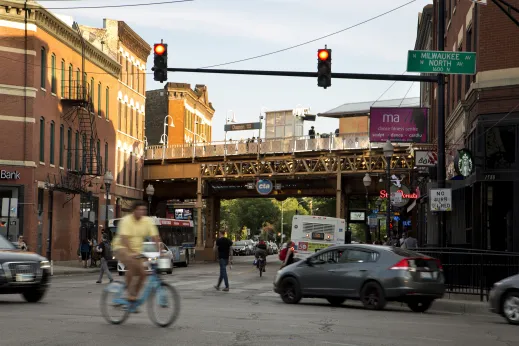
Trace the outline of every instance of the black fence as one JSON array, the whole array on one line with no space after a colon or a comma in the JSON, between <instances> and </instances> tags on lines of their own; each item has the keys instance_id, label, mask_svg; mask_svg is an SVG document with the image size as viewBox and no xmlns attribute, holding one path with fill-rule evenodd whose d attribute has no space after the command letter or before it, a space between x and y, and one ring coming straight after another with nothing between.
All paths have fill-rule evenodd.
<instances>
[{"instance_id":1,"label":"black fence","mask_svg":"<svg viewBox=\"0 0 519 346\"><path fill-rule=\"evenodd\" d=\"M501 252L455 248L422 248L412 250L438 259L442 262L446 283L446 287L447 293L474 295L479 295L481 301L488 300L488 294L494 283L510 276L519 274L519 253Z\"/></svg>"}]
</instances>

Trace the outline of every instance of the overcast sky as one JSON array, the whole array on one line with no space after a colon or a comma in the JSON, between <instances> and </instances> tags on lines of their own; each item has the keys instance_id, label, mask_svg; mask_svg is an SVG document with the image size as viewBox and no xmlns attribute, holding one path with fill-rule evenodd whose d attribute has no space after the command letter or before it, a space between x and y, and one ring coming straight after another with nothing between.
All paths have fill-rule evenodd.
<instances>
[{"instance_id":1,"label":"overcast sky","mask_svg":"<svg viewBox=\"0 0 519 346\"><path fill-rule=\"evenodd\" d=\"M278 50L335 32L376 16L410 1L401 0L196 0L192 2L152 6L96 9L52 9L53 12L71 15L79 24L101 27L103 18L123 20L151 45L163 39L169 46L169 66L195 68L224 63ZM213 140L223 140L225 117L230 110L234 111L238 122L256 122L263 107L269 110L290 109L300 106L310 107L312 114L324 112L345 103L377 100L392 83L387 81L332 80L332 87L325 90L318 87L315 78L301 78L169 73L168 81L207 85L210 99L216 111L213 121ZM271 70L316 71L318 49L327 44L332 50L332 72L341 72L402 74L406 68L407 50L414 48L417 28L418 13L433 0L417 0L394 12L336 35L280 53L261 58L224 66L220 68ZM161 0L97 0L57 1L39 1L48 8L143 3ZM397 82L381 99L402 99L411 86L407 97L419 96L419 83ZM333 132L338 126L338 120L320 118L315 125L318 132ZM164 85L153 81L153 74L148 74L147 90L160 88ZM257 133L233 133L233 139L246 138ZM148 73L152 67L152 54L148 62Z\"/></svg>"}]
</instances>

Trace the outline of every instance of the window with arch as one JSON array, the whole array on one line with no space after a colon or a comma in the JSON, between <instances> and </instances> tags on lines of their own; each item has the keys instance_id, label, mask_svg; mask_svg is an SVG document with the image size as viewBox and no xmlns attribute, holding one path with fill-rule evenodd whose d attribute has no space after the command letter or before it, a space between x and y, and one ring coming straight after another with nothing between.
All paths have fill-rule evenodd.
<instances>
[{"instance_id":1,"label":"window with arch","mask_svg":"<svg viewBox=\"0 0 519 346\"><path fill-rule=\"evenodd\" d=\"M73 92L73 65L71 64L69 64L68 81L68 99L72 98Z\"/></svg>"},{"instance_id":2,"label":"window with arch","mask_svg":"<svg viewBox=\"0 0 519 346\"><path fill-rule=\"evenodd\" d=\"M45 47L42 47L41 50L40 72L40 77L41 87L42 89L46 89L47 68L47 51Z\"/></svg>"},{"instance_id":3,"label":"window with arch","mask_svg":"<svg viewBox=\"0 0 519 346\"><path fill-rule=\"evenodd\" d=\"M140 123L139 119L140 119L139 111L140 110L136 109L135 114L135 137L139 139L141 138L140 135L140 130L139 123Z\"/></svg>"},{"instance_id":4,"label":"window with arch","mask_svg":"<svg viewBox=\"0 0 519 346\"><path fill-rule=\"evenodd\" d=\"M129 131L130 136L133 136L134 134L134 109L132 106L130 109L130 120Z\"/></svg>"},{"instance_id":5,"label":"window with arch","mask_svg":"<svg viewBox=\"0 0 519 346\"><path fill-rule=\"evenodd\" d=\"M54 121L51 121L50 126L50 155L49 160L50 158L50 164L53 165L55 164L55 125Z\"/></svg>"},{"instance_id":6,"label":"window with arch","mask_svg":"<svg viewBox=\"0 0 519 346\"><path fill-rule=\"evenodd\" d=\"M128 170L129 168L128 177L128 186L134 186L132 185L133 175L133 153L131 152L129 153L129 157Z\"/></svg>"},{"instance_id":7,"label":"window with arch","mask_svg":"<svg viewBox=\"0 0 519 346\"><path fill-rule=\"evenodd\" d=\"M105 96L105 116L106 120L109 120L109 91L110 91L109 87L106 87Z\"/></svg>"},{"instance_id":8,"label":"window with arch","mask_svg":"<svg viewBox=\"0 0 519 346\"><path fill-rule=\"evenodd\" d=\"M102 98L101 96L102 92L102 85L100 81L98 84L98 90L97 94L98 94L97 102L97 106L98 110L97 109L98 116L101 116L102 110L101 104Z\"/></svg>"},{"instance_id":9,"label":"window with arch","mask_svg":"<svg viewBox=\"0 0 519 346\"><path fill-rule=\"evenodd\" d=\"M132 88L134 88L134 66L132 63L131 68L131 72L129 86Z\"/></svg>"},{"instance_id":10,"label":"window with arch","mask_svg":"<svg viewBox=\"0 0 519 346\"><path fill-rule=\"evenodd\" d=\"M71 170L72 150L72 129L69 127L67 131L67 158L66 163L67 161L67 169Z\"/></svg>"},{"instance_id":11,"label":"window with arch","mask_svg":"<svg viewBox=\"0 0 519 346\"><path fill-rule=\"evenodd\" d=\"M126 186L127 186L127 156L125 151L122 151L123 167L123 185Z\"/></svg>"},{"instance_id":12,"label":"window with arch","mask_svg":"<svg viewBox=\"0 0 519 346\"><path fill-rule=\"evenodd\" d=\"M51 93L56 94L57 92L57 82L56 71L57 67L56 56L57 55L53 54L51 56Z\"/></svg>"},{"instance_id":13,"label":"window with arch","mask_svg":"<svg viewBox=\"0 0 519 346\"><path fill-rule=\"evenodd\" d=\"M65 94L65 82L66 78L65 61L63 60L61 60L61 80L60 87L61 97L63 98Z\"/></svg>"},{"instance_id":14,"label":"window with arch","mask_svg":"<svg viewBox=\"0 0 519 346\"><path fill-rule=\"evenodd\" d=\"M128 86L129 82L129 61L128 57L126 57L125 62L125 69L126 71L125 78L126 76L125 81Z\"/></svg>"},{"instance_id":15,"label":"window with arch","mask_svg":"<svg viewBox=\"0 0 519 346\"><path fill-rule=\"evenodd\" d=\"M139 67L137 67L136 82L136 88L137 92L141 93L140 92L140 73L141 71Z\"/></svg>"},{"instance_id":16,"label":"window with arch","mask_svg":"<svg viewBox=\"0 0 519 346\"><path fill-rule=\"evenodd\" d=\"M40 122L39 147L39 160L40 162L44 162L45 160L45 154L44 156L45 150L45 118L43 117L40 118Z\"/></svg>"},{"instance_id":17,"label":"window with arch","mask_svg":"<svg viewBox=\"0 0 519 346\"><path fill-rule=\"evenodd\" d=\"M125 103L123 106L123 125L122 132L127 133L127 126L128 112L129 104Z\"/></svg>"},{"instance_id":18,"label":"window with arch","mask_svg":"<svg viewBox=\"0 0 519 346\"><path fill-rule=\"evenodd\" d=\"M122 123L122 100L118 100L118 130L121 131L122 129L121 125Z\"/></svg>"},{"instance_id":19,"label":"window with arch","mask_svg":"<svg viewBox=\"0 0 519 346\"><path fill-rule=\"evenodd\" d=\"M104 164L105 172L109 170L109 163L108 161L109 157L109 149L108 144L109 143L105 142L104 155Z\"/></svg>"},{"instance_id":20,"label":"window with arch","mask_svg":"<svg viewBox=\"0 0 519 346\"><path fill-rule=\"evenodd\" d=\"M121 169L122 165L121 164L122 150L121 152L120 148L116 148L117 155L116 166L117 180L117 184L121 184L121 174L122 176Z\"/></svg>"},{"instance_id":21,"label":"window with arch","mask_svg":"<svg viewBox=\"0 0 519 346\"><path fill-rule=\"evenodd\" d=\"M97 170L97 174L100 174L101 172L101 167L100 167L102 163L101 152L100 140L98 138L96 148L96 152Z\"/></svg>"},{"instance_id":22,"label":"window with arch","mask_svg":"<svg viewBox=\"0 0 519 346\"><path fill-rule=\"evenodd\" d=\"M119 54L119 64L121 65L120 76L119 74L119 79L122 80L123 76L123 56L121 52L117 53Z\"/></svg>"},{"instance_id":23,"label":"window with arch","mask_svg":"<svg viewBox=\"0 0 519 346\"><path fill-rule=\"evenodd\" d=\"M95 104L95 81L93 77L92 77L90 81L90 97L93 107ZM86 78L86 73L85 75L85 80Z\"/></svg>"},{"instance_id":24,"label":"window with arch","mask_svg":"<svg viewBox=\"0 0 519 346\"><path fill-rule=\"evenodd\" d=\"M63 158L64 152L64 139L65 141L64 135L65 137L64 130L64 125L61 125L60 128L59 148L59 166L62 167L63 167L64 163L64 156Z\"/></svg>"}]
</instances>

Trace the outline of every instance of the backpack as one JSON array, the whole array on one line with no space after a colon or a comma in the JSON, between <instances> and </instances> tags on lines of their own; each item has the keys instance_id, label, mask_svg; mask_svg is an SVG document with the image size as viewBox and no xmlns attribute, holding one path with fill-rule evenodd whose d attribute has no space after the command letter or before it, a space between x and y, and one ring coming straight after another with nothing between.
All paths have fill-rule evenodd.
<instances>
[{"instance_id":1,"label":"backpack","mask_svg":"<svg viewBox=\"0 0 519 346\"><path fill-rule=\"evenodd\" d=\"M104 258L109 260L113 258L112 250L111 246L109 242L105 241L104 244Z\"/></svg>"},{"instance_id":2,"label":"backpack","mask_svg":"<svg viewBox=\"0 0 519 346\"><path fill-rule=\"evenodd\" d=\"M283 249L282 249L280 253L279 254L279 258L281 261L285 261L288 251L288 247Z\"/></svg>"}]
</instances>

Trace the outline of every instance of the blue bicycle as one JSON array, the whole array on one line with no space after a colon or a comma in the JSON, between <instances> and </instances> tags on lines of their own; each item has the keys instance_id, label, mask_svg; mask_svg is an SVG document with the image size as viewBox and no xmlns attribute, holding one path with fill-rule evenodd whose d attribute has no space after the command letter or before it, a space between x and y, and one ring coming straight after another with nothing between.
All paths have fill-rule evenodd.
<instances>
[{"instance_id":1,"label":"blue bicycle","mask_svg":"<svg viewBox=\"0 0 519 346\"><path fill-rule=\"evenodd\" d=\"M148 311L149 317L154 324L161 327L167 327L174 323L178 317L180 312L180 297L176 289L161 279L157 270L157 264L155 260L150 262L152 273L149 277L145 286L141 297L134 302L128 301L125 295L126 285L120 282L111 282L103 291L101 299L101 309L103 316L109 323L116 324L121 324L128 318L130 313L136 313L139 306L148 301ZM160 320L158 314L163 311L170 312L164 321ZM115 317L110 314L108 310L112 306L116 312L121 314L119 317ZM143 255L135 257L138 259L148 259Z\"/></svg>"}]
</instances>

